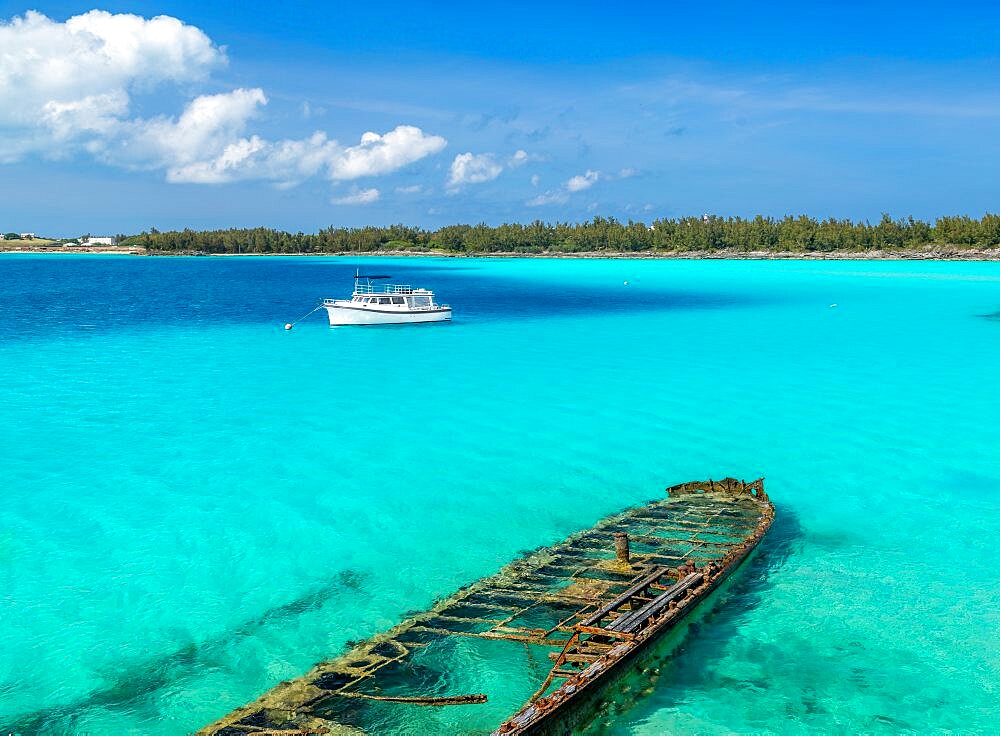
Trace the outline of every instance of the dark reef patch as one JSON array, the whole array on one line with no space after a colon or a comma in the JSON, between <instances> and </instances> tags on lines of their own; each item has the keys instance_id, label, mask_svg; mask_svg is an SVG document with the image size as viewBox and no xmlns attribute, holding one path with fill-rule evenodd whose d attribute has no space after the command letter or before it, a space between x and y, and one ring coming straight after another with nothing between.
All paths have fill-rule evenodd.
<instances>
[{"instance_id":1,"label":"dark reef patch","mask_svg":"<svg viewBox=\"0 0 1000 736\"><path fill-rule=\"evenodd\" d=\"M105 686L97 688L75 702L41 709L21 716L11 723L0 724L0 732L26 736L30 734L71 732L81 713L89 709L119 710L141 708L144 701L163 689L195 677L201 672L225 667L226 652L237 642L257 635L263 630L320 608L336 596L361 590L365 577L363 573L347 569L339 572L328 582L292 601L270 609L203 642L186 644L169 653L144 659L119 667Z\"/></svg>"}]
</instances>

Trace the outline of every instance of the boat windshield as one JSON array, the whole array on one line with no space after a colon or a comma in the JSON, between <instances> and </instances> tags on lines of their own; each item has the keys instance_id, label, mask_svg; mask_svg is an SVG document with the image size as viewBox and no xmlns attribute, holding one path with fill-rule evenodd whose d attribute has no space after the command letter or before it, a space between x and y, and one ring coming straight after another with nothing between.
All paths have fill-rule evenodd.
<instances>
[{"instance_id":1,"label":"boat windshield","mask_svg":"<svg viewBox=\"0 0 1000 736\"><path fill-rule=\"evenodd\" d=\"M423 308L431 308L432 305L430 296L414 296L408 297L409 307L420 309Z\"/></svg>"}]
</instances>

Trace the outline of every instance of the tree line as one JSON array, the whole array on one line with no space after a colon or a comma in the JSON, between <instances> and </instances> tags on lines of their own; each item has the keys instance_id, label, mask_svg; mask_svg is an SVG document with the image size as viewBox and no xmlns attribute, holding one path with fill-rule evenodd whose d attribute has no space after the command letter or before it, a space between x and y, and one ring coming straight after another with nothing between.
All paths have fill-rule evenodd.
<instances>
[{"instance_id":1,"label":"tree line","mask_svg":"<svg viewBox=\"0 0 1000 736\"><path fill-rule=\"evenodd\" d=\"M263 228L161 232L155 229L119 239L119 245L167 253L330 253L413 251L441 251L458 254L496 253L669 252L724 251L740 252L763 251L792 253L920 249L930 246L969 248L1000 248L1000 215L988 214L979 219L963 216L939 217L933 224L910 217L896 220L885 214L877 224L841 219L817 220L807 216L776 218L759 216L752 218L703 216L656 220L649 224L598 217L583 223L556 223L449 225L434 230L402 225L348 228L330 227L311 234Z\"/></svg>"}]
</instances>

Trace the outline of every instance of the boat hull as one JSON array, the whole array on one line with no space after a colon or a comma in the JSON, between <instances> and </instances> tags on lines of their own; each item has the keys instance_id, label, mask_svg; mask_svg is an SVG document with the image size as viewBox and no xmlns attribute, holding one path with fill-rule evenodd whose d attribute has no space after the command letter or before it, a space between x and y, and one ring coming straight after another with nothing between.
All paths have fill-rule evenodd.
<instances>
[{"instance_id":1,"label":"boat hull","mask_svg":"<svg viewBox=\"0 0 1000 736\"><path fill-rule=\"evenodd\" d=\"M427 323L450 321L452 313L451 308L444 308L416 311L394 311L348 306L326 305L330 326L360 326Z\"/></svg>"}]
</instances>

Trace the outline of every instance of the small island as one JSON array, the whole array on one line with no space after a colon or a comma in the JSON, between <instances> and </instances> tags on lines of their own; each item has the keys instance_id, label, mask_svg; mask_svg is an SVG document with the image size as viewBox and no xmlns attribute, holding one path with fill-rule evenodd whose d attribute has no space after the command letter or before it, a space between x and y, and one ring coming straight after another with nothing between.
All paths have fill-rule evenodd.
<instances>
[{"instance_id":1,"label":"small island","mask_svg":"<svg viewBox=\"0 0 1000 736\"><path fill-rule=\"evenodd\" d=\"M581 223L562 223L456 224L433 229L404 225L353 227L329 227L310 234L262 227L196 231L191 229L163 231L152 228L139 234L100 238L57 239L9 237L0 244L2 250L60 252L111 252L137 254L258 255L278 254L331 255L343 254L543 257L702 258L746 258L1000 260L1000 215L988 213L978 219L967 216L942 216L932 223L911 217L894 219L886 213L878 223L840 219L819 220L805 215L776 218L757 216L753 218L710 216L657 219L649 223L600 217Z\"/></svg>"}]
</instances>

